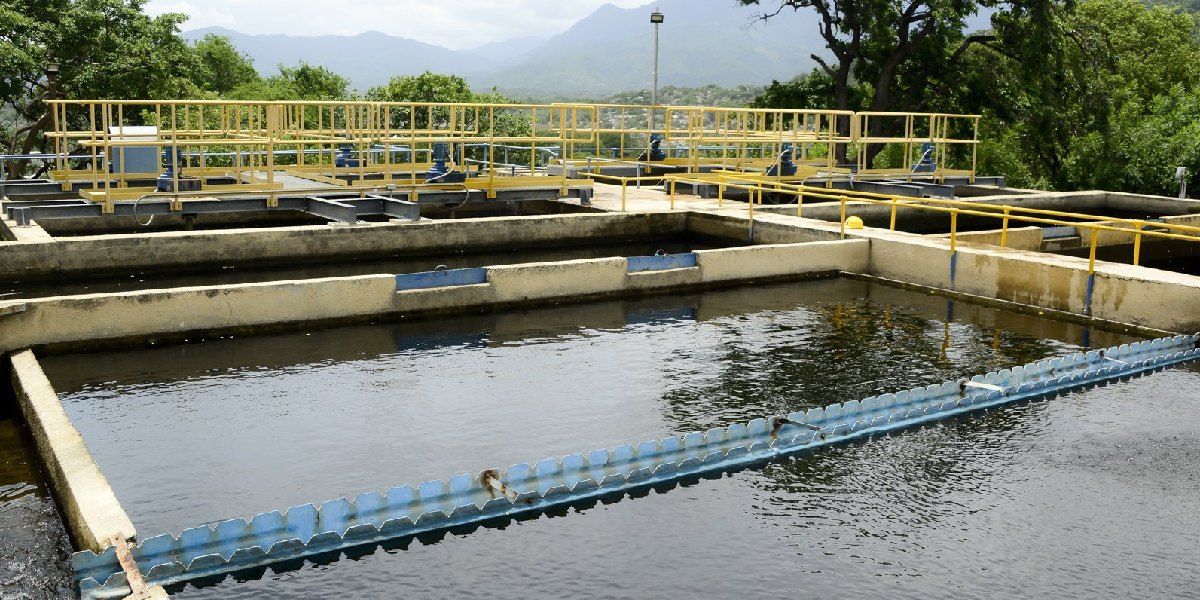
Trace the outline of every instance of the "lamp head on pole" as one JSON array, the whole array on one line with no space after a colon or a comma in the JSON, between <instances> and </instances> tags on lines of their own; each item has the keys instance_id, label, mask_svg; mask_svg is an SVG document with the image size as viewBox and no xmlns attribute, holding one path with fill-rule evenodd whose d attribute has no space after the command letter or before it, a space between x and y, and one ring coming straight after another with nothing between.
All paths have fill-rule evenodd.
<instances>
[{"instance_id":1,"label":"lamp head on pole","mask_svg":"<svg viewBox=\"0 0 1200 600\"><path fill-rule=\"evenodd\" d=\"M664 22L664 14L657 9L650 16L650 22L654 24L660 24Z\"/></svg>"}]
</instances>

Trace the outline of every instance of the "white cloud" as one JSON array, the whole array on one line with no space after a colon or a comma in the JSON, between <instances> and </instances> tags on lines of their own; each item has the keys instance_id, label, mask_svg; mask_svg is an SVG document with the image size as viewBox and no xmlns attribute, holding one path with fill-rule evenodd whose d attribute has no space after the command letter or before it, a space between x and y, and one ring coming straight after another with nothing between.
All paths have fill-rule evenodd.
<instances>
[{"instance_id":1,"label":"white cloud","mask_svg":"<svg viewBox=\"0 0 1200 600\"><path fill-rule=\"evenodd\" d=\"M151 14L177 12L189 15L185 29L219 26L251 34L283 34L298 35L353 34L373 30L454 49L471 48L490 42L528 36L546 37L559 33L604 4L605 0L356 0L352 2L332 2L328 0L150 0L146 10ZM607 0L607 2L626 8L645 5L651 0Z\"/></svg>"}]
</instances>

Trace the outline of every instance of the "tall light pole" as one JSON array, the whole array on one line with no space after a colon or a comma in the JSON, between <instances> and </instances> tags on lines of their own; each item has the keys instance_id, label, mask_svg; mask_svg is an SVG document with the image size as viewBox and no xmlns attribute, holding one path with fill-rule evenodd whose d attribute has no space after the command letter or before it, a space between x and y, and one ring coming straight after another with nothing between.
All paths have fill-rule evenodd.
<instances>
[{"instance_id":1,"label":"tall light pole","mask_svg":"<svg viewBox=\"0 0 1200 600\"><path fill-rule=\"evenodd\" d=\"M659 42L659 27L664 21L664 14L657 8L652 12L650 20L654 27L654 52L653 75L652 102L651 121L651 128L653 128L655 118L656 108L658 104L657 98L658 84Z\"/></svg>"}]
</instances>

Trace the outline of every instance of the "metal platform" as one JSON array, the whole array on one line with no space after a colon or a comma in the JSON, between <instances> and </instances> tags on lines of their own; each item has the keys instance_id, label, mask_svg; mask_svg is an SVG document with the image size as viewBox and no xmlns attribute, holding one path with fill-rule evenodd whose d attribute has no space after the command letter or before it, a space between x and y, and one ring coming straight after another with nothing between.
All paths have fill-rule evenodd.
<instances>
[{"instance_id":1,"label":"metal platform","mask_svg":"<svg viewBox=\"0 0 1200 600\"><path fill-rule=\"evenodd\" d=\"M845 178L812 177L804 179L804 184L813 187L824 187L835 190L842 190L900 196L914 198L956 198L955 189L960 186L977 185L1005 187L1005 179L1002 175L992 177L975 177L973 182L970 177L947 177L940 180L935 180L931 178L864 180L853 180ZM705 198L715 197L718 192L718 182L706 183L680 181L675 184L676 193L690 194ZM727 200L747 197L747 191L726 188L724 196ZM671 191L667 185L663 191Z\"/></svg>"}]
</instances>

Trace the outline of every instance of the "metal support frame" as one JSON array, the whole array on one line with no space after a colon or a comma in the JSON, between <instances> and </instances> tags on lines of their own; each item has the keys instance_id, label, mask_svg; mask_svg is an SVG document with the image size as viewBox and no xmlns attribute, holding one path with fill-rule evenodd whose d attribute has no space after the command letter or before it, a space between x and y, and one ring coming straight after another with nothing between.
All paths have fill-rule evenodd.
<instances>
[{"instance_id":1,"label":"metal support frame","mask_svg":"<svg viewBox=\"0 0 1200 600\"><path fill-rule=\"evenodd\" d=\"M305 197L306 205L305 212L334 221L353 224L357 222L358 209L353 205L334 200L327 199L314 196Z\"/></svg>"},{"instance_id":2,"label":"metal support frame","mask_svg":"<svg viewBox=\"0 0 1200 600\"><path fill-rule=\"evenodd\" d=\"M79 199L11 201L4 203L5 214L19 226L30 226L34 221L73 218L95 218L148 217L154 215L232 213L236 212L299 211L338 222L355 223L358 217L366 215L384 215L398 219L415 220L420 219L420 206L451 206L478 203L546 201L559 199L559 190L555 189L498 190L496 199L486 199L486 190L432 190L421 193L415 201L377 194L369 194L349 196L336 194L293 196L277 195L273 206L269 197L238 197L223 199L200 198L192 200L166 196L152 197L137 201L112 203L112 213L104 213L103 205ZM589 188L571 188L569 197L591 196Z\"/></svg>"},{"instance_id":3,"label":"metal support frame","mask_svg":"<svg viewBox=\"0 0 1200 600\"><path fill-rule=\"evenodd\" d=\"M917 181L875 180L856 180L846 189L850 189L888 195L898 195L914 197L928 197L955 198L954 186ZM835 182L834 187L839 187Z\"/></svg>"}]
</instances>

